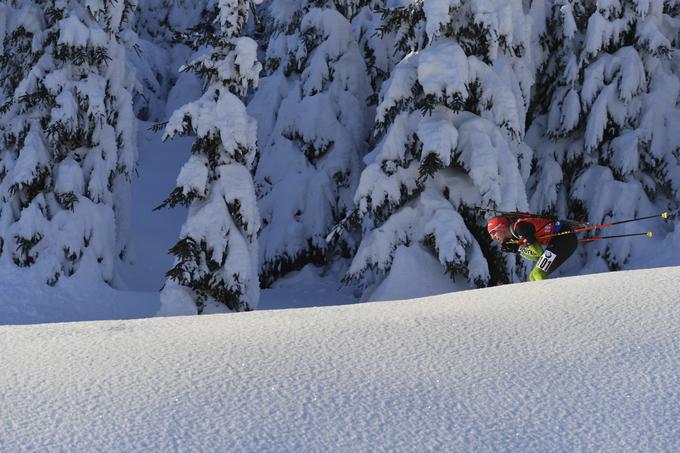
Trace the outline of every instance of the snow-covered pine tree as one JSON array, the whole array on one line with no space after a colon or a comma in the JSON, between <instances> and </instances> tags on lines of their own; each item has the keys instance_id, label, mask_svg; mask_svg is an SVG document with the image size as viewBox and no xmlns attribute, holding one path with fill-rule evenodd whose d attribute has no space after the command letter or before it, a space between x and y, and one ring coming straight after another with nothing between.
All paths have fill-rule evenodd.
<instances>
[{"instance_id":1,"label":"snow-covered pine tree","mask_svg":"<svg viewBox=\"0 0 680 453\"><path fill-rule=\"evenodd\" d=\"M490 2L425 0L409 2L383 12L383 32L394 33L397 51L406 54L382 87L375 125L378 143L365 160L368 165L362 174L355 201L366 232L346 278L366 286L378 282L390 271L396 254L407 257L432 253L444 272L461 276L473 285L495 284L513 279L512 268L490 243L482 216L470 208L481 205L505 209L526 209L527 203L524 186L533 153L523 142L524 123L533 76L530 57L527 51L529 32L528 16L521 1L494 1Z\"/></svg>"},{"instance_id":2,"label":"snow-covered pine tree","mask_svg":"<svg viewBox=\"0 0 680 453\"><path fill-rule=\"evenodd\" d=\"M263 225L260 237L261 279L264 287L270 285L276 278L310 263L319 265L327 262L328 249L325 238L332 226L344 217L352 205L352 196L357 184L370 124L366 103L371 91L365 65L349 21L366 1L314 1L282 0L270 3L268 12L271 36L267 46L265 69L267 74L249 105L249 111L259 120L258 141L261 147L261 159L255 175ZM338 244L338 249L347 255L352 242Z\"/></svg>"},{"instance_id":3,"label":"snow-covered pine tree","mask_svg":"<svg viewBox=\"0 0 680 453\"><path fill-rule=\"evenodd\" d=\"M170 251L177 258L161 293L161 314L185 314L232 310L239 311L255 309L259 298L257 238L260 222L251 172L257 160L257 122L248 115L242 100L250 88L257 86L261 65L257 59L257 44L251 38L241 35L248 16L250 2L243 0L220 0L211 4L201 23L186 34L196 52L195 58L183 69L195 72L206 82L206 89L201 98L176 110L166 127L164 140L178 134L196 134L191 157L181 170L177 180L177 187L161 206L182 204L189 207L188 218L182 228L180 240Z\"/></svg>"},{"instance_id":4,"label":"snow-covered pine tree","mask_svg":"<svg viewBox=\"0 0 680 453\"><path fill-rule=\"evenodd\" d=\"M538 82L545 97L536 104L537 115L530 128L528 140L536 150L536 170L530 180L531 208L584 219L597 223L653 214L667 208L678 208L680 201L680 131L675 125L680 124L678 64L679 2L658 0L642 1L614 0L605 2L560 0L548 3L548 28L541 41L549 55L542 72L547 76ZM620 268L630 256L633 240L621 239L590 244L582 250L591 271ZM632 224L619 227L618 232L633 232L640 226Z\"/></svg>"},{"instance_id":5,"label":"snow-covered pine tree","mask_svg":"<svg viewBox=\"0 0 680 453\"><path fill-rule=\"evenodd\" d=\"M1 82L7 99L0 108L0 243L3 256L20 266L32 266L49 283L54 285L61 276L88 273L90 278L113 282L116 261L125 257L127 251L130 179L136 163L135 126L131 95L135 82L135 72L127 62L126 49L134 44L135 37L127 26L136 5L131 0L45 1L16 1L4 5L4 36L0 54Z\"/></svg>"}]
</instances>

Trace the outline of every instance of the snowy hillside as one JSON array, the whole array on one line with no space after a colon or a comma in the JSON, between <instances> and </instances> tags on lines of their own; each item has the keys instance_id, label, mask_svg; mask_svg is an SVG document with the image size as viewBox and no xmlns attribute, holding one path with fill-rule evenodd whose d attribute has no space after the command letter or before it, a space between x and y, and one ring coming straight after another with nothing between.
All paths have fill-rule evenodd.
<instances>
[{"instance_id":1,"label":"snowy hillside","mask_svg":"<svg viewBox=\"0 0 680 453\"><path fill-rule=\"evenodd\" d=\"M139 320L0 327L0 347L3 353L0 371L0 451L361 451L671 451L680 444L680 317L678 289L680 267L663 268L592 275L461 292L407 301L369 303L349 306Z\"/></svg>"}]
</instances>

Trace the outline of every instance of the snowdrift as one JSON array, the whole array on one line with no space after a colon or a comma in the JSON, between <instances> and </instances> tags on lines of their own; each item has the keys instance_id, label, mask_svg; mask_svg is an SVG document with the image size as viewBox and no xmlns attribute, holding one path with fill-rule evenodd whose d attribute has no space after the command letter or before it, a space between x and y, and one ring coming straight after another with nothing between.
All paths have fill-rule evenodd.
<instances>
[{"instance_id":1,"label":"snowdrift","mask_svg":"<svg viewBox=\"0 0 680 453\"><path fill-rule=\"evenodd\" d=\"M550 450L669 451L680 445L680 294L680 266L567 278L455 293L405 301L379 302L346 306L191 317L0 327L1 373L0 451L128 451L155 450L210 451L546 451Z\"/></svg>"}]
</instances>

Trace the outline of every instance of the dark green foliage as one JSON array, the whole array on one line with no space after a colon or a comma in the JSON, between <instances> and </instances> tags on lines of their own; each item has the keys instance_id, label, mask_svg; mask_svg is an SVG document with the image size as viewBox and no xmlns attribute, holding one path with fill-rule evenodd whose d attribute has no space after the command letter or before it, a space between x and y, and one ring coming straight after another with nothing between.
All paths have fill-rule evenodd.
<instances>
[{"instance_id":1,"label":"dark green foliage","mask_svg":"<svg viewBox=\"0 0 680 453\"><path fill-rule=\"evenodd\" d=\"M200 21L196 26L190 28L186 31L182 32L175 31L173 43L182 43L195 50L204 46L210 46L219 48L222 41L219 36L217 24L217 17L219 12L216 5L212 9L204 11L202 15L205 19Z\"/></svg>"},{"instance_id":2,"label":"dark green foliage","mask_svg":"<svg viewBox=\"0 0 680 453\"><path fill-rule=\"evenodd\" d=\"M181 187L176 187L166 199L159 205L153 209L154 211L162 209L168 207L173 208L178 205L182 206L187 207L195 200L199 198L204 198L206 194L200 194L196 191L192 190L185 194Z\"/></svg>"},{"instance_id":3,"label":"dark green foliage","mask_svg":"<svg viewBox=\"0 0 680 453\"><path fill-rule=\"evenodd\" d=\"M158 123L154 124L147 129L150 130L154 132L162 132L166 127L168 123L169 122L161 122L163 123Z\"/></svg>"},{"instance_id":4,"label":"dark green foliage","mask_svg":"<svg viewBox=\"0 0 680 453\"><path fill-rule=\"evenodd\" d=\"M350 20L366 5L370 5L373 0L310 0L310 4L314 7L321 8L331 8L336 10Z\"/></svg>"},{"instance_id":5,"label":"dark green foliage","mask_svg":"<svg viewBox=\"0 0 680 453\"><path fill-rule=\"evenodd\" d=\"M389 8L377 8L377 11L382 15L381 26L377 31L381 36L393 32L397 32L397 39L394 45L394 55L404 56L409 52L419 50L423 48L425 44L425 38L421 28L415 26L425 20L425 16L422 3L414 3L405 7Z\"/></svg>"},{"instance_id":6,"label":"dark green foliage","mask_svg":"<svg viewBox=\"0 0 680 453\"><path fill-rule=\"evenodd\" d=\"M53 2L50 2L47 6L45 10L45 18L49 27L53 27L56 23L64 18L64 9L53 6Z\"/></svg>"},{"instance_id":7,"label":"dark green foliage","mask_svg":"<svg viewBox=\"0 0 680 453\"><path fill-rule=\"evenodd\" d=\"M366 99L366 104L374 106L378 104L379 98L379 91L382 84L389 76L386 72L379 68L376 64L375 51L366 43L363 44L363 54L371 81L372 94Z\"/></svg>"},{"instance_id":8,"label":"dark green foliage","mask_svg":"<svg viewBox=\"0 0 680 453\"><path fill-rule=\"evenodd\" d=\"M69 192L64 194L57 194L56 197L62 208L68 210L73 211L75 205L78 201L78 198L73 192Z\"/></svg>"},{"instance_id":9,"label":"dark green foliage","mask_svg":"<svg viewBox=\"0 0 680 453\"><path fill-rule=\"evenodd\" d=\"M334 141L323 142L319 144L307 141L304 138L297 130L285 132L282 135L291 141L296 142L307 158L312 165L317 160L326 155L326 154L333 149Z\"/></svg>"},{"instance_id":10,"label":"dark green foliage","mask_svg":"<svg viewBox=\"0 0 680 453\"><path fill-rule=\"evenodd\" d=\"M458 112L464 109L467 102L463 97L462 94L457 92L450 96L443 92L437 95L430 93L417 100L415 104L416 109L421 110L425 115L430 115L435 107L439 106L443 106L448 108L454 112Z\"/></svg>"},{"instance_id":11,"label":"dark green foliage","mask_svg":"<svg viewBox=\"0 0 680 453\"><path fill-rule=\"evenodd\" d=\"M336 187L341 188L349 188L350 180L351 175L349 171L337 171L333 176L333 181Z\"/></svg>"},{"instance_id":12,"label":"dark green foliage","mask_svg":"<svg viewBox=\"0 0 680 453\"><path fill-rule=\"evenodd\" d=\"M57 46L55 51L53 54L56 59L80 66L86 64L93 66L107 65L111 59L108 55L106 48L100 47L93 47L71 46L62 44Z\"/></svg>"},{"instance_id":13,"label":"dark green foliage","mask_svg":"<svg viewBox=\"0 0 680 453\"><path fill-rule=\"evenodd\" d=\"M459 43L468 56L478 56L487 64L491 64L489 53L490 47L490 41L489 36L491 32L488 28L481 24L474 22L472 17L468 16L466 26L460 28L456 36Z\"/></svg>"},{"instance_id":14,"label":"dark green foliage","mask_svg":"<svg viewBox=\"0 0 680 453\"><path fill-rule=\"evenodd\" d=\"M241 203L239 199L236 199L227 203L227 208L230 215L233 221L238 228L242 231L247 231L249 226L247 222L244 218L241 208Z\"/></svg>"},{"instance_id":15,"label":"dark green foliage","mask_svg":"<svg viewBox=\"0 0 680 453\"><path fill-rule=\"evenodd\" d=\"M368 283L361 274L348 274L343 277L342 282L344 285L353 286L361 288L367 288ZM379 276L384 275L385 271L378 268L377 263L369 262L364 269L362 273L370 273ZM393 255L397 248L402 246L407 247L411 246L412 242L410 238L406 237L401 241L392 245L391 255Z\"/></svg>"},{"instance_id":16,"label":"dark green foliage","mask_svg":"<svg viewBox=\"0 0 680 453\"><path fill-rule=\"evenodd\" d=\"M5 114L10 110L13 105L13 100L11 99L7 101L4 104L0 105L0 116Z\"/></svg>"},{"instance_id":17,"label":"dark green foliage","mask_svg":"<svg viewBox=\"0 0 680 453\"><path fill-rule=\"evenodd\" d=\"M13 92L23 78L25 73L34 66L40 56L40 52L32 53L32 46L33 34L24 29L24 27L20 27L3 39L4 52L0 54L0 66L4 78L0 80L0 87L4 87L6 92L10 93Z\"/></svg>"},{"instance_id":18,"label":"dark green foliage","mask_svg":"<svg viewBox=\"0 0 680 453\"><path fill-rule=\"evenodd\" d=\"M47 185L49 178L49 171L45 168L41 168L32 180L13 184L9 189L9 194L18 198L21 206L23 208L27 207L35 197L47 190Z\"/></svg>"},{"instance_id":19,"label":"dark green foliage","mask_svg":"<svg viewBox=\"0 0 680 453\"><path fill-rule=\"evenodd\" d=\"M29 238L25 238L20 236L15 236L15 240L17 244L17 254L15 254L13 259L16 265L22 267L26 267L32 265L35 261L35 257L30 254L32 250L43 238L42 234L37 234Z\"/></svg>"},{"instance_id":20,"label":"dark green foliage","mask_svg":"<svg viewBox=\"0 0 680 453\"><path fill-rule=\"evenodd\" d=\"M41 107L46 109L55 106L56 102L55 96L49 92L43 83L37 83L36 91L20 96L18 99L22 113L27 112L35 108Z\"/></svg>"},{"instance_id":21,"label":"dark green foliage","mask_svg":"<svg viewBox=\"0 0 680 453\"><path fill-rule=\"evenodd\" d=\"M291 272L299 270L308 264L319 266L325 265L327 249L318 247L309 239L307 246L298 253L292 256L284 253L273 260L267 261L261 265L260 278L260 283L262 288L268 288L279 278Z\"/></svg>"},{"instance_id":22,"label":"dark green foliage","mask_svg":"<svg viewBox=\"0 0 680 453\"><path fill-rule=\"evenodd\" d=\"M423 185L426 179L433 177L436 172L445 167L443 163L437 154L433 153L428 153L422 162L420 166L419 171L418 184Z\"/></svg>"},{"instance_id":23,"label":"dark green foliage","mask_svg":"<svg viewBox=\"0 0 680 453\"><path fill-rule=\"evenodd\" d=\"M198 243L191 237L184 237L174 246L168 252L176 257L176 264L166 273L167 277L182 285L192 289L196 295L196 303L198 314L202 313L205 307L205 303L208 299L212 299L234 311L249 311L250 307L242 301L243 288L235 274L236 285L229 286L219 275L219 271L224 265L229 249L223 251L222 260L218 262L213 259L214 252L208 246L204 240ZM204 264L209 272L201 271Z\"/></svg>"},{"instance_id":24,"label":"dark green foliage","mask_svg":"<svg viewBox=\"0 0 680 453\"><path fill-rule=\"evenodd\" d=\"M446 274L455 282L455 274L462 275L465 279L469 278L469 270L465 262L460 262L448 261L443 264L446 270ZM429 234L424 237L423 242L424 246L430 250L434 256L438 256L439 252L439 248L436 242L435 234ZM474 283L479 288L489 286L482 280L477 278Z\"/></svg>"}]
</instances>

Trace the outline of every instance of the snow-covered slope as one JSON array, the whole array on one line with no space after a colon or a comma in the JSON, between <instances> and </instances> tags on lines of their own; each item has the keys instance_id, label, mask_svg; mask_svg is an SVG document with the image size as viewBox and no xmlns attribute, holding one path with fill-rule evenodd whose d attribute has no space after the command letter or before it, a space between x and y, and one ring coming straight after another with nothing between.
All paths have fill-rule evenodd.
<instances>
[{"instance_id":1,"label":"snow-covered slope","mask_svg":"<svg viewBox=\"0 0 680 453\"><path fill-rule=\"evenodd\" d=\"M0 451L332 451L640 451L670 451L680 445L680 294L680 267L592 275L462 292L406 301L369 303L346 306L175 318L0 327L0 408Z\"/></svg>"}]
</instances>

